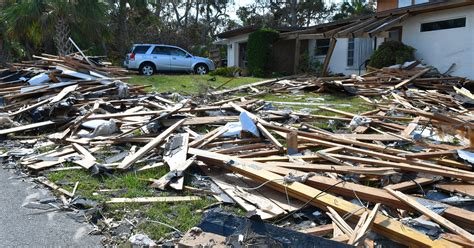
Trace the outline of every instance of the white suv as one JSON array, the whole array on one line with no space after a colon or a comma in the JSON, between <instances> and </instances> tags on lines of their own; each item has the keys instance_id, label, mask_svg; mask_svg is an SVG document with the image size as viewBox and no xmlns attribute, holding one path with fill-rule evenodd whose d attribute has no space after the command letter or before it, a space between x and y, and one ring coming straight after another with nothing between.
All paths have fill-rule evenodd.
<instances>
[{"instance_id":1,"label":"white suv","mask_svg":"<svg viewBox=\"0 0 474 248\"><path fill-rule=\"evenodd\" d=\"M210 71L214 70L215 66L212 60L206 58L194 56L183 49L175 46L150 44L135 44L125 58L124 65L127 69L138 70L141 74L150 76L157 71L176 71L193 72L199 74L206 74Z\"/></svg>"}]
</instances>

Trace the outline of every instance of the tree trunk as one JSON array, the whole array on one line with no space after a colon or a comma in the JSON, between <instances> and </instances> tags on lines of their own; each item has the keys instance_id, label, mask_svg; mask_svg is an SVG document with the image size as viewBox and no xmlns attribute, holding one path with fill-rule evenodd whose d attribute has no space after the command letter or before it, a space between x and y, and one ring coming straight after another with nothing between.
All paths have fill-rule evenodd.
<instances>
[{"instance_id":1,"label":"tree trunk","mask_svg":"<svg viewBox=\"0 0 474 248\"><path fill-rule=\"evenodd\" d=\"M59 17L55 25L55 33L54 42L56 47L57 53L59 56L63 56L71 53L72 49L71 45L68 39L70 35L69 25L68 24L64 17Z\"/></svg>"}]
</instances>

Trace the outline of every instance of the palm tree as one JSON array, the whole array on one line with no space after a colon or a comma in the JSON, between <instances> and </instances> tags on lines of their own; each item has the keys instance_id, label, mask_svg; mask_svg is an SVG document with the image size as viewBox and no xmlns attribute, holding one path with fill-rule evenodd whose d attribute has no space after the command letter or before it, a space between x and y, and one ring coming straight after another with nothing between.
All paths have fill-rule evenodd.
<instances>
[{"instance_id":1,"label":"palm tree","mask_svg":"<svg viewBox=\"0 0 474 248\"><path fill-rule=\"evenodd\" d=\"M351 0L350 2L348 1L344 1L340 6L338 13L334 15L333 20L339 20L353 17L358 16L375 13L375 9L374 6L371 2L367 3L363 0Z\"/></svg>"},{"instance_id":2,"label":"palm tree","mask_svg":"<svg viewBox=\"0 0 474 248\"><path fill-rule=\"evenodd\" d=\"M95 0L25 0L21 1L14 1L0 12L0 17L6 28L6 33L10 41L20 43L25 49L28 55L43 51L64 54L70 51L69 45L67 39L70 35L75 38L78 43L87 47L96 44L101 44L100 41L104 36L106 29L106 20L107 6L104 2Z\"/></svg>"}]
</instances>

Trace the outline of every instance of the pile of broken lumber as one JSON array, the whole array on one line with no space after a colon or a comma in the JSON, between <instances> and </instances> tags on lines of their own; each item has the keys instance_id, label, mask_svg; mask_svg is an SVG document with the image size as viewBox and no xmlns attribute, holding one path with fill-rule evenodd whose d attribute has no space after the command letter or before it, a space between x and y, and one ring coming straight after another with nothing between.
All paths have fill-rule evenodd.
<instances>
[{"instance_id":1,"label":"pile of broken lumber","mask_svg":"<svg viewBox=\"0 0 474 248\"><path fill-rule=\"evenodd\" d=\"M238 91L245 91L254 94L268 93L269 89L273 92L290 92L296 90L302 90L316 92L320 93L324 92L335 93L340 92L352 95L365 96L379 96L389 94L395 90L401 89L411 85L420 90L435 90L445 93L452 92L454 87L462 88L466 85L473 83L465 78L440 74L435 68L418 66L414 67L401 68L397 67L390 67L378 69L373 68L372 71L360 76L355 75L347 76L317 77L306 75L291 76L280 79L263 81L231 89L220 90L212 93L218 95L232 93Z\"/></svg>"},{"instance_id":2,"label":"pile of broken lumber","mask_svg":"<svg viewBox=\"0 0 474 248\"><path fill-rule=\"evenodd\" d=\"M92 174L141 171L164 166L169 166L169 172L163 177L150 179L150 187L174 192L174 197L112 198L107 203L192 201L205 194L227 203L235 203L247 211L254 212L263 219L283 226L290 217L310 206L317 208L331 220L326 224L297 230L310 235L322 236L352 245L372 245L378 235L409 246L427 247L432 246L454 247L474 245L474 214L469 208L474 196L473 141L472 94L458 84L460 79L418 80L426 68L403 76L409 78L392 80L397 74L385 71L353 79L331 80L320 78L310 78L304 82L297 78L271 80L212 92L213 97L224 98L210 105L198 105L199 99L145 92L146 86L132 86L109 74L87 67L72 67L68 59L51 59L54 65L42 66L21 65L0 71L0 86L3 103L0 123L3 147L7 148L1 156L4 163L13 163L34 175L60 170L87 170ZM337 114L329 116L266 109L264 101L251 97L262 92L282 92L296 89L317 90L318 81L362 85L359 90L373 110L365 113L352 113L325 106L317 108ZM210 181L210 188L203 189L185 185L184 180L190 167L198 168ZM325 122L336 119L347 127L336 132L314 126L314 122ZM67 199L75 195L40 176L39 181ZM381 98L368 98L364 88L377 92L390 90ZM42 153L32 149L52 145L56 148ZM232 92L252 91L248 96L233 97ZM104 148L114 154L98 160ZM445 82L456 82L456 88L451 87L448 94ZM398 91L409 85L420 87ZM421 87L428 82L434 83L428 88ZM181 191L191 191L196 195L192 196ZM432 197L434 191L444 196Z\"/></svg>"}]
</instances>

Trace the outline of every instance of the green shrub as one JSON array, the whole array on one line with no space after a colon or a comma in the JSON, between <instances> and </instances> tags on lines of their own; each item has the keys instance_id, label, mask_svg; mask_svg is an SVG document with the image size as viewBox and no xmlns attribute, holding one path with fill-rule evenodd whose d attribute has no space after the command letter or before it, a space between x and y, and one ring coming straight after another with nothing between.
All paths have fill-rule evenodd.
<instances>
[{"instance_id":1,"label":"green shrub","mask_svg":"<svg viewBox=\"0 0 474 248\"><path fill-rule=\"evenodd\" d=\"M309 53L305 53L300 57L299 68L299 72L316 75L319 76L321 73L322 66L322 62L316 59L309 56Z\"/></svg>"},{"instance_id":2,"label":"green shrub","mask_svg":"<svg viewBox=\"0 0 474 248\"><path fill-rule=\"evenodd\" d=\"M275 41L279 38L279 34L276 30L265 28L263 28L250 34L248 39L247 48L248 64L248 68L251 75L258 77L263 77L269 73L269 63L271 58L272 46Z\"/></svg>"},{"instance_id":3,"label":"green shrub","mask_svg":"<svg viewBox=\"0 0 474 248\"><path fill-rule=\"evenodd\" d=\"M241 72L242 71L239 67L235 67L235 66L233 67L222 67L216 68L216 70L210 72L210 75L213 76L219 76L230 77L234 77L236 74Z\"/></svg>"},{"instance_id":4,"label":"green shrub","mask_svg":"<svg viewBox=\"0 0 474 248\"><path fill-rule=\"evenodd\" d=\"M389 66L397 64L401 64L407 61L411 61L415 60L414 53L416 49L410 46L406 45L401 42L397 41L386 41L380 45L378 49L373 54L370 59L369 65L376 68L380 68Z\"/></svg>"}]
</instances>

